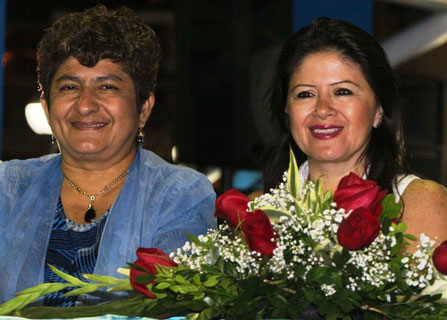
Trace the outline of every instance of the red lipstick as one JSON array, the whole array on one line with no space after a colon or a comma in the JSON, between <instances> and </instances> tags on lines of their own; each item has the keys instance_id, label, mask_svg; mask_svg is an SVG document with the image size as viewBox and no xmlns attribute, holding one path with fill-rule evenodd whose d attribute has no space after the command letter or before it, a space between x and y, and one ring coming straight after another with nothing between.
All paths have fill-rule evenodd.
<instances>
[{"instance_id":1,"label":"red lipstick","mask_svg":"<svg viewBox=\"0 0 447 320\"><path fill-rule=\"evenodd\" d=\"M340 134L343 128L342 126L326 125L316 125L310 127L311 133L313 137L319 139L326 140L334 138Z\"/></svg>"}]
</instances>

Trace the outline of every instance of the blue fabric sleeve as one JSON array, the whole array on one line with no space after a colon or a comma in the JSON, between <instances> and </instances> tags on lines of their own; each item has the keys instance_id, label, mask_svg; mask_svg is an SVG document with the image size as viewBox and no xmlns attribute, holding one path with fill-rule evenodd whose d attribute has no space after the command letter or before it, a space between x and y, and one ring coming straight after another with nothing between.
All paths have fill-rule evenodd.
<instances>
[{"instance_id":1,"label":"blue fabric sleeve","mask_svg":"<svg viewBox=\"0 0 447 320\"><path fill-rule=\"evenodd\" d=\"M166 204L161 208L161 212L157 235L154 237L153 246L161 249L168 253L173 251L182 246L188 241L187 234L190 233L196 235L205 234L209 228L216 228L216 219L213 214L214 210L215 195L212 189L210 182L200 175L199 178L192 181L175 192L166 200Z\"/></svg>"}]
</instances>

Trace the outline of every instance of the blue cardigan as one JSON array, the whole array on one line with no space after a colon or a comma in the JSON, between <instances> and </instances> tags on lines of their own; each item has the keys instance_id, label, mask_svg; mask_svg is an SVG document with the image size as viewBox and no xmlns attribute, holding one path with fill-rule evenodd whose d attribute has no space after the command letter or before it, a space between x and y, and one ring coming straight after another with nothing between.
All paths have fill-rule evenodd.
<instances>
[{"instance_id":1,"label":"blue cardigan","mask_svg":"<svg viewBox=\"0 0 447 320\"><path fill-rule=\"evenodd\" d=\"M208 228L215 228L214 208L215 194L209 181L201 174L193 170L169 164L151 152L140 148L127 176L125 183L112 207L103 232L94 273L121 277L115 270L137 260L135 253L138 247L156 247L168 253L183 245L187 239L186 234L191 233L196 235L205 233ZM43 281L44 263L54 215L63 179L61 168L61 156L57 154L34 159L8 161L0 165L0 303L11 299L15 293L28 287L35 286Z\"/></svg>"}]
</instances>

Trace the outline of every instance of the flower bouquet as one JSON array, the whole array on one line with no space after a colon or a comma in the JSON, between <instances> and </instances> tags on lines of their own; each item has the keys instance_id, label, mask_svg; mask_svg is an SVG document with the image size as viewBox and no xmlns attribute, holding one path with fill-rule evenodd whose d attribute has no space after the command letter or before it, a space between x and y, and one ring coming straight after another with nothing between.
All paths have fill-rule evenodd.
<instances>
[{"instance_id":1,"label":"flower bouquet","mask_svg":"<svg viewBox=\"0 0 447 320\"><path fill-rule=\"evenodd\" d=\"M447 305L444 300L447 287L443 274L447 274L447 241L434 250L432 241L422 233L414 253L405 249L417 240L413 235L405 234L406 226L399 219L401 204L395 202L394 196L386 193L372 181L364 180L352 173L342 179L335 193L324 192L319 182L301 183L295 158L291 151L289 168L278 187L252 201L237 190L229 190L216 201L216 216L223 220L217 230L209 230L206 235L189 236L190 241L169 256L155 248L140 248L137 252L138 260L127 268L120 270L128 275L127 279L96 275L84 275L87 281L82 281L52 268L68 283L47 283L19 292L15 298L0 306L0 314L11 314L36 318L49 316L68 317L111 313L130 316L165 317L183 315L190 319L261 319L265 318L356 319L447 319ZM67 293L77 295L100 290L134 292L118 300L96 306L66 308L24 307L39 297L69 287L73 290Z\"/></svg>"}]
</instances>

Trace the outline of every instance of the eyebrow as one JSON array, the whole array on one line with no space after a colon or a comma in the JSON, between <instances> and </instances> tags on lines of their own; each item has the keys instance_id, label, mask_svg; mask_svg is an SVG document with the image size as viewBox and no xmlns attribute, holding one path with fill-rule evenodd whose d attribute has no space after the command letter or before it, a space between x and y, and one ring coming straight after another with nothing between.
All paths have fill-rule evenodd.
<instances>
[{"instance_id":1,"label":"eyebrow","mask_svg":"<svg viewBox=\"0 0 447 320\"><path fill-rule=\"evenodd\" d=\"M108 75L101 76L94 78L94 82L101 82L111 80L121 82L125 81L120 77L114 74L106 74ZM67 81L80 82L80 78L76 76L68 75L63 75L61 76L54 81L58 82Z\"/></svg>"},{"instance_id":2,"label":"eyebrow","mask_svg":"<svg viewBox=\"0 0 447 320\"><path fill-rule=\"evenodd\" d=\"M290 89L290 91L292 91L299 87L303 86L306 87L316 87L316 85L306 84L302 83L304 84L299 83L301 84L297 84Z\"/></svg>"},{"instance_id":3,"label":"eyebrow","mask_svg":"<svg viewBox=\"0 0 447 320\"><path fill-rule=\"evenodd\" d=\"M335 85L344 84L342 83L347 83L357 86L355 87L359 87L361 86L356 83L352 81L348 80L341 80L343 81L339 81L331 84L331 86Z\"/></svg>"},{"instance_id":4,"label":"eyebrow","mask_svg":"<svg viewBox=\"0 0 447 320\"><path fill-rule=\"evenodd\" d=\"M338 85L340 84L347 83L357 86L355 87L359 87L361 86L352 81L348 80L341 80L343 81L338 81L330 84L330 86ZM302 86L307 87L313 87L311 88L317 87L316 85L301 83L299 83L292 87L291 90L292 91L297 88Z\"/></svg>"}]
</instances>

